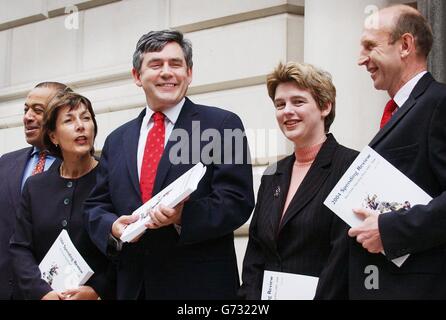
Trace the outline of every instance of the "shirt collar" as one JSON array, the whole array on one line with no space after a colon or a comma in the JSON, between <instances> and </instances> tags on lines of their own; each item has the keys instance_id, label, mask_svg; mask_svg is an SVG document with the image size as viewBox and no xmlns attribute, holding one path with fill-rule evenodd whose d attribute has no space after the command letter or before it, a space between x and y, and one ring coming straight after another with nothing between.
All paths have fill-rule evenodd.
<instances>
[{"instance_id":1,"label":"shirt collar","mask_svg":"<svg viewBox=\"0 0 446 320\"><path fill-rule=\"evenodd\" d=\"M393 99L400 108L405 102L406 102L414 88L423 75L427 73L427 71L422 71L416 75L400 88L396 94Z\"/></svg>"},{"instance_id":2,"label":"shirt collar","mask_svg":"<svg viewBox=\"0 0 446 320\"><path fill-rule=\"evenodd\" d=\"M42 151L40 149L34 146L32 151L31 153L31 157L33 157L37 155L40 155L38 154ZM46 156L47 159L51 159L55 157L53 156L47 151Z\"/></svg>"},{"instance_id":3,"label":"shirt collar","mask_svg":"<svg viewBox=\"0 0 446 320\"><path fill-rule=\"evenodd\" d=\"M179 103L174 106L164 110L162 112L170 122L174 125L175 125L183 106L185 102L185 98L183 98ZM152 116L155 112L147 105L146 107L146 111L145 122L143 122L148 124Z\"/></svg>"},{"instance_id":4,"label":"shirt collar","mask_svg":"<svg viewBox=\"0 0 446 320\"><path fill-rule=\"evenodd\" d=\"M34 146L32 152L31 151L31 156L35 156L37 153L37 155L39 154L41 150L38 148Z\"/></svg>"}]
</instances>

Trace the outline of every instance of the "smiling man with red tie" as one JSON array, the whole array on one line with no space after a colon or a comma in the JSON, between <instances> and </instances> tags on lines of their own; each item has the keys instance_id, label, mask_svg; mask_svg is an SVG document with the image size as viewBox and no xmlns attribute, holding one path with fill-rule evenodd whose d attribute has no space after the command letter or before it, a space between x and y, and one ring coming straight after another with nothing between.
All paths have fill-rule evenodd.
<instances>
[{"instance_id":1,"label":"smiling man with red tie","mask_svg":"<svg viewBox=\"0 0 446 320\"><path fill-rule=\"evenodd\" d=\"M233 231L248 220L254 205L251 165L248 161L248 148L245 136L241 140L241 145L232 145L232 141L223 140L219 148L214 149L213 162L203 160L202 152L207 141L188 140L195 135L201 138L204 131L218 133L222 138L228 130L243 133L244 129L240 118L231 112L218 108L195 104L185 96L192 79L192 48L190 42L178 31L165 30L148 32L138 41L134 55L132 72L135 84L143 89L146 97L147 105L137 118L123 125L109 135L104 145L96 187L85 204L85 212L90 236L103 253L115 255L118 264L117 275L117 299L235 299L239 285L239 281L233 237ZM202 161L207 167L206 173L189 199L174 208L161 207L149 213L152 219L145 234L131 243L122 244L119 239L125 227L136 219L132 212L184 173L194 165L194 161ZM186 155L185 159L178 162L176 150L179 144Z\"/></svg>"},{"instance_id":2,"label":"smiling man with red tie","mask_svg":"<svg viewBox=\"0 0 446 320\"><path fill-rule=\"evenodd\" d=\"M9 246L9 240L13 231L16 212L19 206L21 197L21 191L28 177L32 175L40 173L48 169L57 159L48 154L44 148L42 137L42 128L43 114L50 100L55 96L58 91L66 90L67 86L61 83L55 82L42 82L29 92L25 100L23 122L26 141L32 146L19 150L5 154L0 158L0 300L21 298L19 293L15 289L10 259Z\"/></svg>"},{"instance_id":3,"label":"smiling man with red tie","mask_svg":"<svg viewBox=\"0 0 446 320\"><path fill-rule=\"evenodd\" d=\"M357 239L351 247L349 271L350 275L350 298L355 299L446 299L446 180L446 86L435 81L427 69L427 57L432 45L432 31L425 19L416 9L403 5L396 5L381 10L369 17L361 39L362 50L360 54L359 65L365 66L378 90L386 90L392 99L385 109L381 123L382 127L369 145L431 196L433 200L428 205L416 205L411 208L393 211L379 215L372 210L362 209L354 211L365 220L362 225L349 230L349 235ZM407 254L411 254L401 267L395 266L390 260ZM376 283L367 286L367 279L374 276ZM371 269L375 274L370 276ZM385 256L379 252L385 251Z\"/></svg>"}]
</instances>

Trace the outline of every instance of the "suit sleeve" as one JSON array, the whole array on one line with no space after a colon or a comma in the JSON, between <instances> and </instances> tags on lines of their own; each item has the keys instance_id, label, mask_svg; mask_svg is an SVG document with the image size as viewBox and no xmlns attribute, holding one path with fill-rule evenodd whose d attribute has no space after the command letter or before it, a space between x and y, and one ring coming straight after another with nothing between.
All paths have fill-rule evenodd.
<instances>
[{"instance_id":1,"label":"suit sleeve","mask_svg":"<svg viewBox=\"0 0 446 320\"><path fill-rule=\"evenodd\" d=\"M349 226L339 218L333 214L333 218L331 230L330 243L330 252L325 265L320 274L315 296L316 300L322 299L323 300L334 299L338 300L343 299L348 299L348 270L349 248L349 241L348 232Z\"/></svg>"},{"instance_id":2,"label":"suit sleeve","mask_svg":"<svg viewBox=\"0 0 446 320\"><path fill-rule=\"evenodd\" d=\"M41 273L34 255L33 236L33 223L29 206L30 200L28 188L28 183L25 183L21 204L16 218L15 229L10 241L10 250L12 257L13 270L16 277L18 286L25 299L39 300L45 295L52 290L49 284L41 278Z\"/></svg>"},{"instance_id":3,"label":"suit sleeve","mask_svg":"<svg viewBox=\"0 0 446 320\"><path fill-rule=\"evenodd\" d=\"M261 291L265 266L265 261L264 254L258 239L258 228L257 224L259 212L262 210L261 205L261 201L263 197L264 189L264 180L263 177L258 193L257 202L251 222L250 222L248 243L243 262L242 280L242 284L238 294L241 298L249 300L260 300L261 296Z\"/></svg>"},{"instance_id":4,"label":"suit sleeve","mask_svg":"<svg viewBox=\"0 0 446 320\"><path fill-rule=\"evenodd\" d=\"M109 237L113 223L119 217L114 213L114 209L109 191L108 164L108 138L104 145L99 165L96 184L91 193L84 204L84 220L86 229L91 239L104 255L109 254Z\"/></svg>"},{"instance_id":5,"label":"suit sleeve","mask_svg":"<svg viewBox=\"0 0 446 320\"><path fill-rule=\"evenodd\" d=\"M426 205L419 205L413 206L409 211L401 210L380 215L378 221L382 240L387 259L392 259L410 253L414 253L421 252L446 242L446 174L446 100L444 97L437 105L431 119L430 130L428 135L429 169L433 171L443 192Z\"/></svg>"},{"instance_id":6,"label":"suit sleeve","mask_svg":"<svg viewBox=\"0 0 446 320\"><path fill-rule=\"evenodd\" d=\"M330 251L326 262L320 273L318 284L314 300L333 300L348 299L348 273L349 245L350 239L348 235L349 226L341 219L323 205L322 205L327 212L332 215L332 221L330 231ZM339 153L336 155L343 167L336 169L339 179L346 172L359 153L355 151L348 151L350 152Z\"/></svg>"},{"instance_id":7,"label":"suit sleeve","mask_svg":"<svg viewBox=\"0 0 446 320\"><path fill-rule=\"evenodd\" d=\"M190 244L217 238L230 234L248 220L254 206L254 199L252 181L252 168L250 163L247 139L243 134L243 142L242 146L237 143L237 138L235 143L230 139L226 139L224 132L227 132L232 130L243 133L244 129L240 119L234 114L230 113L222 122L222 125L219 131L222 138L222 151L220 164L213 163L211 166L212 174L210 189L211 191L209 195L194 201L187 202L183 209L182 218L182 226L180 240L180 244Z\"/></svg>"}]
</instances>

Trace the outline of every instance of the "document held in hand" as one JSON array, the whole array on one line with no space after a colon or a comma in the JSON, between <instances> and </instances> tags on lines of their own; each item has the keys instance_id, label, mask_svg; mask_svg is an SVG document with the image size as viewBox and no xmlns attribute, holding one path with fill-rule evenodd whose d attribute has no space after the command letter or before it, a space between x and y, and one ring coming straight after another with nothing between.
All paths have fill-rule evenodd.
<instances>
[{"instance_id":1,"label":"document held in hand","mask_svg":"<svg viewBox=\"0 0 446 320\"><path fill-rule=\"evenodd\" d=\"M265 270L263 280L261 300L310 300L314 299L319 278L305 275L273 271Z\"/></svg>"},{"instance_id":2,"label":"document held in hand","mask_svg":"<svg viewBox=\"0 0 446 320\"><path fill-rule=\"evenodd\" d=\"M60 292L83 285L94 273L75 247L65 229L63 229L43 259L39 265L42 278L51 286L53 290Z\"/></svg>"},{"instance_id":3,"label":"document held in hand","mask_svg":"<svg viewBox=\"0 0 446 320\"><path fill-rule=\"evenodd\" d=\"M150 222L151 218L149 212L154 209L160 204L172 208L188 197L191 193L195 191L201 179L204 175L206 171L206 167L200 162L186 172L153 197L132 213L139 216L139 219L125 228L120 238L124 242L130 242L141 234L146 230L145 224Z\"/></svg>"},{"instance_id":4,"label":"document held in hand","mask_svg":"<svg viewBox=\"0 0 446 320\"><path fill-rule=\"evenodd\" d=\"M351 209L362 207L378 211L381 213L402 209L408 210L413 206L419 204L425 205L433 199L429 195L407 177L370 147L366 146L351 165L333 189L324 202L324 204L349 225L352 227L357 227L363 222ZM409 254L391 260L399 267L402 265L409 255Z\"/></svg>"}]
</instances>

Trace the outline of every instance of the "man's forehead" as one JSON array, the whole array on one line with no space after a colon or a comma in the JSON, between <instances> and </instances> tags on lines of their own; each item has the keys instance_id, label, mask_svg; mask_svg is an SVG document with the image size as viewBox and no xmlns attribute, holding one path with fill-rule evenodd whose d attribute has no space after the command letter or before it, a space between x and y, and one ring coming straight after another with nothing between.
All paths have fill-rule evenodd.
<instances>
[{"instance_id":1,"label":"man's forehead","mask_svg":"<svg viewBox=\"0 0 446 320\"><path fill-rule=\"evenodd\" d=\"M159 59L162 60L185 60L184 54L182 52L148 52L144 53L144 58L147 60Z\"/></svg>"},{"instance_id":2,"label":"man's forehead","mask_svg":"<svg viewBox=\"0 0 446 320\"><path fill-rule=\"evenodd\" d=\"M47 87L42 87L40 88L35 88L30 91L27 96L26 101L32 103L44 103L48 101L53 95L55 90Z\"/></svg>"},{"instance_id":3,"label":"man's forehead","mask_svg":"<svg viewBox=\"0 0 446 320\"><path fill-rule=\"evenodd\" d=\"M377 41L381 39L387 39L390 35L390 31L388 28L384 27L382 28L364 28L360 39L361 43L373 41Z\"/></svg>"}]
</instances>

